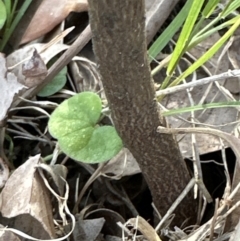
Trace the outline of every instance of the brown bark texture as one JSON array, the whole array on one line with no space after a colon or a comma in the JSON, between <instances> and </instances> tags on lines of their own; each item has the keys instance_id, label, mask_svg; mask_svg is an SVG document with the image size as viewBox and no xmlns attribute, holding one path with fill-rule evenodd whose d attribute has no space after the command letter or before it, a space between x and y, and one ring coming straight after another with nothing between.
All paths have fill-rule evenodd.
<instances>
[{"instance_id":1,"label":"brown bark texture","mask_svg":"<svg viewBox=\"0 0 240 241\"><path fill-rule=\"evenodd\" d=\"M144 1L140 0L89 0L90 13L90 23L93 35L93 46L107 99L110 107L114 124L125 145L132 153L136 159L139 165L151 191L154 203L163 216L170 206L180 194L190 180L187 169L181 155L177 144L171 135L157 133L157 126L164 126L164 121L160 114L155 96L154 86L151 77L148 60L145 33ZM177 213L178 220L183 220L191 215L191 210L195 210L193 201L190 196L183 200L183 204L178 208Z\"/></svg>"}]
</instances>

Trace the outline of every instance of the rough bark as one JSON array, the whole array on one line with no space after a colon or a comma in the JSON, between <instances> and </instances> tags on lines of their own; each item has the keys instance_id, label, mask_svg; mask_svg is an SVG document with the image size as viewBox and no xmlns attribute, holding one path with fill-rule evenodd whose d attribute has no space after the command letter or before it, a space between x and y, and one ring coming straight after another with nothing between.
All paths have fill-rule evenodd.
<instances>
[{"instance_id":1,"label":"rough bark","mask_svg":"<svg viewBox=\"0 0 240 241\"><path fill-rule=\"evenodd\" d=\"M110 107L115 126L125 145L132 153L138 162L139 165L151 191L154 203L162 215L165 214L168 209L188 183L190 179L185 164L182 159L178 146L172 135L161 134L157 133L157 127L161 125L165 125L158 109L158 105L155 98L155 94L153 82L151 78L144 31L145 27L144 4L143 0L89 0L90 14L90 24L92 29L94 50L97 60L105 91ZM193 201L189 196L178 210L178 217L189 217L194 209Z\"/></svg>"}]
</instances>

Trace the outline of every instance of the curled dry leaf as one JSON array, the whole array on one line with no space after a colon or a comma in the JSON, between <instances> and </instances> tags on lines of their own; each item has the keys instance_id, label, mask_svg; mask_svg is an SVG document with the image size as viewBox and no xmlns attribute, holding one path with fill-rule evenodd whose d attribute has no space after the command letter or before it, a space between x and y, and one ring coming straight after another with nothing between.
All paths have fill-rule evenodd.
<instances>
[{"instance_id":1,"label":"curled dry leaf","mask_svg":"<svg viewBox=\"0 0 240 241\"><path fill-rule=\"evenodd\" d=\"M0 222L5 225L10 226L19 230L27 234L40 239L47 239L52 238L55 236L51 204L50 199L49 191L45 186L38 172L36 167L40 162L40 155L36 155L36 156L29 158L25 163L15 170L8 180L0 196L1 200L1 213L3 217L8 218L7 221L3 219Z\"/></svg>"},{"instance_id":2,"label":"curled dry leaf","mask_svg":"<svg viewBox=\"0 0 240 241\"><path fill-rule=\"evenodd\" d=\"M3 187L8 179L9 175L9 169L5 162L4 162L2 158L0 158L0 188L4 188Z\"/></svg>"},{"instance_id":3,"label":"curled dry leaf","mask_svg":"<svg viewBox=\"0 0 240 241\"><path fill-rule=\"evenodd\" d=\"M88 1L86 0L54 0L48 1L50 0L44 0L38 9L26 31L21 42L22 44L38 38L42 36L50 31L57 25L63 21L68 16L70 12L82 12L87 11L88 7Z\"/></svg>"},{"instance_id":4,"label":"curled dry leaf","mask_svg":"<svg viewBox=\"0 0 240 241\"><path fill-rule=\"evenodd\" d=\"M1 92L0 105L0 111L1 109L0 116L0 122L2 122L6 116L10 107L12 103L15 99L20 91L26 88L26 87L19 83L15 74L7 72L6 64L6 60L3 54L1 52L0 55L0 88Z\"/></svg>"},{"instance_id":5,"label":"curled dry leaf","mask_svg":"<svg viewBox=\"0 0 240 241\"><path fill-rule=\"evenodd\" d=\"M101 99L106 99L105 94L103 90L103 86L102 83L97 67L96 63L95 63L84 57L75 56L72 61L69 65L71 72L71 73L77 92L80 92L89 91L97 93L100 95Z\"/></svg>"},{"instance_id":6,"label":"curled dry leaf","mask_svg":"<svg viewBox=\"0 0 240 241\"><path fill-rule=\"evenodd\" d=\"M35 49L31 58L31 59L22 65L22 73L25 77L24 81L20 83L30 88L34 87L42 83L42 82L45 78L47 74L47 68L44 62L41 57L38 53L36 49Z\"/></svg>"},{"instance_id":7,"label":"curled dry leaf","mask_svg":"<svg viewBox=\"0 0 240 241\"><path fill-rule=\"evenodd\" d=\"M63 44L56 44L52 45L47 48L46 49L46 44L34 44L26 46L23 48L19 49L11 54L6 58L7 64L8 69L17 76L17 78L20 83L25 83L27 78L23 75L22 71L22 67L21 63L25 60L25 61L29 60L31 55L35 48L39 54L40 52L41 54L41 58L44 62L46 64L55 56L68 48L68 46Z\"/></svg>"}]
</instances>

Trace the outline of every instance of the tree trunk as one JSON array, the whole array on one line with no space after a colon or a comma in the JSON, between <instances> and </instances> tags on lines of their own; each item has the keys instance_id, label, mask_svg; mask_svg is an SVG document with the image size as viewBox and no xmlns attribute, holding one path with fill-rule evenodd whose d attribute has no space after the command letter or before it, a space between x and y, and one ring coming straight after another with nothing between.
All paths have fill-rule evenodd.
<instances>
[{"instance_id":1,"label":"tree trunk","mask_svg":"<svg viewBox=\"0 0 240 241\"><path fill-rule=\"evenodd\" d=\"M165 121L161 116L155 96L154 86L151 77L148 60L144 28L145 30L144 4L144 0L89 0L89 6L90 22L93 34L93 45L99 68L104 88L109 104L115 126L126 147L129 149L136 159L139 165L151 191L154 203L161 214L164 215L170 206L176 199L190 180L187 169L181 155L177 144L172 135L157 133L157 126L165 126ZM195 210L195 203L189 195L183 202L182 206L177 211L178 221L191 216L191 210Z\"/></svg>"}]
</instances>

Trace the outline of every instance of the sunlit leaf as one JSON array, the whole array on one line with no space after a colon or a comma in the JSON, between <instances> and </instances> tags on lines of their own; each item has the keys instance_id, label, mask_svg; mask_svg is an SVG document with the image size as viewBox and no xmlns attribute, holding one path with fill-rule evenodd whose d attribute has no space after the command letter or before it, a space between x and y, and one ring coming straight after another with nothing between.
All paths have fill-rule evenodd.
<instances>
[{"instance_id":1,"label":"sunlit leaf","mask_svg":"<svg viewBox=\"0 0 240 241\"><path fill-rule=\"evenodd\" d=\"M102 108L101 104L101 100L97 94L90 92L84 92L70 98L59 105L57 109L51 115L48 125L51 135L57 139L62 150L65 153L72 158L79 161L90 163L100 163L108 160L117 154L122 149L122 142L114 127L110 126L103 126L101 127L96 125L99 120Z\"/></svg>"}]
</instances>

